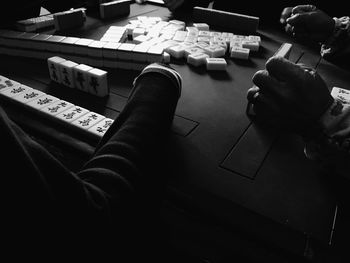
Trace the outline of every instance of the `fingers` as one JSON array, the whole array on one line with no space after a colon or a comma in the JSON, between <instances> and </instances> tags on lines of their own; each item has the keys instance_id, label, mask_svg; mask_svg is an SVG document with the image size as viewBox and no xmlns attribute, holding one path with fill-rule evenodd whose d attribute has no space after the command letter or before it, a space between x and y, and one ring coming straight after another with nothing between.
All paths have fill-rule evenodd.
<instances>
[{"instance_id":1,"label":"fingers","mask_svg":"<svg viewBox=\"0 0 350 263\"><path fill-rule=\"evenodd\" d=\"M254 86L248 90L247 93L247 99L250 103L254 103L254 101L257 97L260 94L258 94L260 90L257 86Z\"/></svg>"},{"instance_id":2,"label":"fingers","mask_svg":"<svg viewBox=\"0 0 350 263\"><path fill-rule=\"evenodd\" d=\"M307 24L308 15L304 13L298 13L293 15L286 20L287 23L294 27L296 27L300 26L305 25L306 22Z\"/></svg>"},{"instance_id":3,"label":"fingers","mask_svg":"<svg viewBox=\"0 0 350 263\"><path fill-rule=\"evenodd\" d=\"M270 75L276 79L280 81L287 82L295 83L298 79L305 74L305 73L304 69L300 66L290 61L289 60L279 56L272 56L266 63L266 68L269 74Z\"/></svg>"},{"instance_id":4,"label":"fingers","mask_svg":"<svg viewBox=\"0 0 350 263\"><path fill-rule=\"evenodd\" d=\"M280 85L280 84L277 80L272 77L271 76L267 70L260 70L256 72L253 77L252 80L255 85L259 87L259 88L262 92L273 93L278 93L278 88Z\"/></svg>"},{"instance_id":5,"label":"fingers","mask_svg":"<svg viewBox=\"0 0 350 263\"><path fill-rule=\"evenodd\" d=\"M295 14L309 12L317 10L315 9L317 8L313 5L297 5L299 6L295 6L292 10L292 14Z\"/></svg>"},{"instance_id":6,"label":"fingers","mask_svg":"<svg viewBox=\"0 0 350 263\"><path fill-rule=\"evenodd\" d=\"M288 19L291 16L293 7L287 7L285 8L284 8L281 14L280 19L280 23L284 25L285 24L286 24L287 17Z\"/></svg>"}]
</instances>

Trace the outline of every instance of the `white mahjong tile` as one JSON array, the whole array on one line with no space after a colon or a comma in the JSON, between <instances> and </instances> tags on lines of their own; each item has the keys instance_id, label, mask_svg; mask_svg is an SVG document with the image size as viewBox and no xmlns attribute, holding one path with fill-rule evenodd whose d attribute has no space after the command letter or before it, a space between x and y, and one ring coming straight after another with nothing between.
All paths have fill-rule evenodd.
<instances>
[{"instance_id":1,"label":"white mahjong tile","mask_svg":"<svg viewBox=\"0 0 350 263\"><path fill-rule=\"evenodd\" d=\"M38 90L34 89L28 87L29 89L23 92L22 92L16 96L13 97L13 99L25 104L44 95L45 93Z\"/></svg>"},{"instance_id":2,"label":"white mahjong tile","mask_svg":"<svg viewBox=\"0 0 350 263\"><path fill-rule=\"evenodd\" d=\"M187 36L184 40L184 42L195 43L197 42L198 38L197 36Z\"/></svg>"},{"instance_id":3,"label":"white mahjong tile","mask_svg":"<svg viewBox=\"0 0 350 263\"><path fill-rule=\"evenodd\" d=\"M199 31L198 33L198 37L210 37L210 31Z\"/></svg>"},{"instance_id":4,"label":"white mahjong tile","mask_svg":"<svg viewBox=\"0 0 350 263\"><path fill-rule=\"evenodd\" d=\"M88 74L87 72L92 69L92 67L84 64L79 64L79 65L74 67L73 70L74 79L76 88L83 91L88 92L89 88L88 83Z\"/></svg>"},{"instance_id":5,"label":"white mahjong tile","mask_svg":"<svg viewBox=\"0 0 350 263\"><path fill-rule=\"evenodd\" d=\"M212 45L214 46L210 46L204 49L205 53L207 53L210 57L217 58L215 57L220 57L224 56L226 52L225 48L222 47L218 45Z\"/></svg>"},{"instance_id":6,"label":"white mahjong tile","mask_svg":"<svg viewBox=\"0 0 350 263\"><path fill-rule=\"evenodd\" d=\"M187 26L186 28L186 32L187 31L190 33L195 33L197 36L199 32L199 29L197 27L193 26ZM202 31L204 31L203 29Z\"/></svg>"},{"instance_id":7,"label":"white mahjong tile","mask_svg":"<svg viewBox=\"0 0 350 263\"><path fill-rule=\"evenodd\" d=\"M21 48L24 48L29 49L33 48L31 44L32 43L31 39L32 39L38 35L38 33L35 33L27 32L17 37L21 40L20 41L17 46Z\"/></svg>"},{"instance_id":8,"label":"white mahjong tile","mask_svg":"<svg viewBox=\"0 0 350 263\"><path fill-rule=\"evenodd\" d=\"M46 40L52 36L53 35L43 34L39 34L35 36L31 39L32 41L32 45L33 49L42 51L46 49Z\"/></svg>"},{"instance_id":9,"label":"white mahjong tile","mask_svg":"<svg viewBox=\"0 0 350 263\"><path fill-rule=\"evenodd\" d=\"M142 44L137 44L133 50L133 58L132 58L134 61L145 62L147 61L147 52L150 47L148 45Z\"/></svg>"},{"instance_id":10,"label":"white mahjong tile","mask_svg":"<svg viewBox=\"0 0 350 263\"><path fill-rule=\"evenodd\" d=\"M0 93L1 91L2 90L8 88L8 86L5 81L6 81L9 79L3 76L0 76Z\"/></svg>"},{"instance_id":11,"label":"white mahjong tile","mask_svg":"<svg viewBox=\"0 0 350 263\"><path fill-rule=\"evenodd\" d=\"M179 59L184 57L184 52L186 48L187 47L180 46L182 45L176 45L178 46L173 46L167 49L167 51L171 56L176 58Z\"/></svg>"},{"instance_id":12,"label":"white mahjong tile","mask_svg":"<svg viewBox=\"0 0 350 263\"><path fill-rule=\"evenodd\" d=\"M204 53L206 52L202 49L198 47L193 47L185 49L184 53L186 58L189 56L187 55L198 53Z\"/></svg>"},{"instance_id":13,"label":"white mahjong tile","mask_svg":"<svg viewBox=\"0 0 350 263\"><path fill-rule=\"evenodd\" d=\"M210 46L209 43L203 42L197 42L195 45L198 47L203 49L209 47Z\"/></svg>"},{"instance_id":14,"label":"white mahjong tile","mask_svg":"<svg viewBox=\"0 0 350 263\"><path fill-rule=\"evenodd\" d=\"M138 36L133 39L133 43L136 44L140 44L151 39L152 38L148 35L140 35Z\"/></svg>"},{"instance_id":15,"label":"white mahjong tile","mask_svg":"<svg viewBox=\"0 0 350 263\"><path fill-rule=\"evenodd\" d=\"M243 48L247 48L251 50L252 51L257 51L259 50L259 46L260 46L258 41L249 41L245 40L243 41L242 42L242 46Z\"/></svg>"},{"instance_id":16,"label":"white mahjong tile","mask_svg":"<svg viewBox=\"0 0 350 263\"><path fill-rule=\"evenodd\" d=\"M233 35L232 39L235 40L241 40L241 41L245 40L249 40L249 37L244 35Z\"/></svg>"},{"instance_id":17,"label":"white mahjong tile","mask_svg":"<svg viewBox=\"0 0 350 263\"><path fill-rule=\"evenodd\" d=\"M132 37L133 39L140 35L144 35L145 33L145 29L143 28L136 27L138 28L134 28L132 35Z\"/></svg>"},{"instance_id":18,"label":"white mahjong tile","mask_svg":"<svg viewBox=\"0 0 350 263\"><path fill-rule=\"evenodd\" d=\"M163 53L164 49L162 47L156 46L152 46L154 47L150 47L147 52L147 61L150 62L161 62L163 58Z\"/></svg>"},{"instance_id":19,"label":"white mahjong tile","mask_svg":"<svg viewBox=\"0 0 350 263\"><path fill-rule=\"evenodd\" d=\"M331 95L336 99L340 100L343 104L350 104L350 91L342 88L337 87L333 87L331 91Z\"/></svg>"},{"instance_id":20,"label":"white mahjong tile","mask_svg":"<svg viewBox=\"0 0 350 263\"><path fill-rule=\"evenodd\" d=\"M92 43L95 40L84 38L82 38L80 39L74 43L74 53L78 55L83 56L88 55L88 45Z\"/></svg>"},{"instance_id":21,"label":"white mahjong tile","mask_svg":"<svg viewBox=\"0 0 350 263\"><path fill-rule=\"evenodd\" d=\"M196 53L188 55L187 59L187 63L197 67L202 65L206 64L206 59L209 58L209 55L202 53Z\"/></svg>"},{"instance_id":22,"label":"white mahjong tile","mask_svg":"<svg viewBox=\"0 0 350 263\"><path fill-rule=\"evenodd\" d=\"M59 113L60 114L55 115L57 118L69 123L81 117L90 112L90 111L84 108L78 106L74 106L64 111Z\"/></svg>"},{"instance_id":23,"label":"white mahjong tile","mask_svg":"<svg viewBox=\"0 0 350 263\"><path fill-rule=\"evenodd\" d=\"M249 58L250 50L246 48L236 47L232 47L230 53L230 57L233 58L243 59L247 59Z\"/></svg>"},{"instance_id":24,"label":"white mahjong tile","mask_svg":"<svg viewBox=\"0 0 350 263\"><path fill-rule=\"evenodd\" d=\"M112 35L105 35L99 40L102 42L113 42L118 43L123 41L121 41L121 37L119 34L118 36Z\"/></svg>"},{"instance_id":25,"label":"white mahjong tile","mask_svg":"<svg viewBox=\"0 0 350 263\"><path fill-rule=\"evenodd\" d=\"M30 90L31 88L27 86L23 85L19 84L21 85L17 85L0 90L2 95L6 96L11 98L19 95L20 94Z\"/></svg>"},{"instance_id":26,"label":"white mahjong tile","mask_svg":"<svg viewBox=\"0 0 350 263\"><path fill-rule=\"evenodd\" d=\"M59 65L60 74L61 78L61 83L66 86L72 88L76 87L75 86L75 81L74 74L73 72L75 67L79 65L79 64L72 61L66 60L68 61L61 62Z\"/></svg>"},{"instance_id":27,"label":"white mahjong tile","mask_svg":"<svg viewBox=\"0 0 350 263\"><path fill-rule=\"evenodd\" d=\"M211 37L221 37L222 35L222 33L221 32L211 31L210 34Z\"/></svg>"},{"instance_id":28,"label":"white mahjong tile","mask_svg":"<svg viewBox=\"0 0 350 263\"><path fill-rule=\"evenodd\" d=\"M33 100L27 103L26 105L33 107L33 108L40 109L55 102L59 100L59 99L53 96L46 94L45 94L41 96L40 97Z\"/></svg>"},{"instance_id":29,"label":"white mahjong tile","mask_svg":"<svg viewBox=\"0 0 350 263\"><path fill-rule=\"evenodd\" d=\"M63 58L58 56L54 56L47 59L48 68L51 80L52 80L58 83L61 83L61 75L60 73L58 64L63 62L67 60Z\"/></svg>"},{"instance_id":30,"label":"white mahjong tile","mask_svg":"<svg viewBox=\"0 0 350 263\"><path fill-rule=\"evenodd\" d=\"M46 39L46 50L53 52L56 52L60 50L60 42L65 39L65 36L53 35L52 36Z\"/></svg>"},{"instance_id":31,"label":"white mahjong tile","mask_svg":"<svg viewBox=\"0 0 350 263\"><path fill-rule=\"evenodd\" d=\"M206 23L193 23L193 26L199 30L200 31L209 31L209 25Z\"/></svg>"},{"instance_id":32,"label":"white mahjong tile","mask_svg":"<svg viewBox=\"0 0 350 263\"><path fill-rule=\"evenodd\" d=\"M73 54L74 52L75 46L74 44L81 38L73 37L66 37L66 38L61 41L60 40L59 47L59 51L63 53L69 54Z\"/></svg>"},{"instance_id":33,"label":"white mahjong tile","mask_svg":"<svg viewBox=\"0 0 350 263\"><path fill-rule=\"evenodd\" d=\"M0 76L0 83L2 83L7 80L9 79L1 75Z\"/></svg>"},{"instance_id":34,"label":"white mahjong tile","mask_svg":"<svg viewBox=\"0 0 350 263\"><path fill-rule=\"evenodd\" d=\"M3 81L4 82L0 83L0 88L13 88L18 87L22 84L20 83L10 79L3 79Z\"/></svg>"},{"instance_id":35,"label":"white mahjong tile","mask_svg":"<svg viewBox=\"0 0 350 263\"><path fill-rule=\"evenodd\" d=\"M108 76L107 71L102 70L97 68L92 68L94 69L89 70L87 75L88 79L87 78L88 84L88 92L91 94L101 97L107 96L109 93L108 81L107 76Z\"/></svg>"},{"instance_id":36,"label":"white mahjong tile","mask_svg":"<svg viewBox=\"0 0 350 263\"><path fill-rule=\"evenodd\" d=\"M173 40L181 42L183 42L187 36L188 32L186 31L177 31L174 36L173 39Z\"/></svg>"},{"instance_id":37,"label":"white mahjong tile","mask_svg":"<svg viewBox=\"0 0 350 263\"><path fill-rule=\"evenodd\" d=\"M243 48L242 43L242 41L232 40L229 42L230 49L232 49L234 47Z\"/></svg>"},{"instance_id":38,"label":"white mahjong tile","mask_svg":"<svg viewBox=\"0 0 350 263\"><path fill-rule=\"evenodd\" d=\"M259 42L260 45L261 41L261 37L256 35L249 35L248 38L249 40L254 41L255 41Z\"/></svg>"},{"instance_id":39,"label":"white mahjong tile","mask_svg":"<svg viewBox=\"0 0 350 263\"><path fill-rule=\"evenodd\" d=\"M187 24L183 21L174 19L169 21L170 24L174 24L183 27L181 26L185 27L186 25Z\"/></svg>"},{"instance_id":40,"label":"white mahjong tile","mask_svg":"<svg viewBox=\"0 0 350 263\"><path fill-rule=\"evenodd\" d=\"M117 56L119 58L125 60L129 60L131 59L132 51L135 47L137 45L130 43L123 43L118 47Z\"/></svg>"},{"instance_id":41,"label":"white mahjong tile","mask_svg":"<svg viewBox=\"0 0 350 263\"><path fill-rule=\"evenodd\" d=\"M163 52L163 58L162 62L166 64L169 64L171 61L171 57L169 53L165 52Z\"/></svg>"},{"instance_id":42,"label":"white mahjong tile","mask_svg":"<svg viewBox=\"0 0 350 263\"><path fill-rule=\"evenodd\" d=\"M106 42L100 41L94 41L88 46L89 48L89 53L88 55L92 57L97 57L102 59L103 55L103 46L106 45Z\"/></svg>"},{"instance_id":43,"label":"white mahjong tile","mask_svg":"<svg viewBox=\"0 0 350 263\"><path fill-rule=\"evenodd\" d=\"M207 58L206 61L206 66L207 70L226 70L227 66L227 63L225 59L223 58Z\"/></svg>"},{"instance_id":44,"label":"white mahjong tile","mask_svg":"<svg viewBox=\"0 0 350 263\"><path fill-rule=\"evenodd\" d=\"M117 57L117 50L121 43L117 43L109 42L104 46L102 51L103 53L103 57L109 59L116 59Z\"/></svg>"},{"instance_id":45,"label":"white mahjong tile","mask_svg":"<svg viewBox=\"0 0 350 263\"><path fill-rule=\"evenodd\" d=\"M148 30L147 36L151 38L159 37L160 35L160 30L156 29L157 30L153 29L149 31Z\"/></svg>"},{"instance_id":46,"label":"white mahjong tile","mask_svg":"<svg viewBox=\"0 0 350 263\"><path fill-rule=\"evenodd\" d=\"M54 116L59 114L64 111L74 106L73 104L63 100L59 100L46 106L40 109L40 111Z\"/></svg>"},{"instance_id":47,"label":"white mahjong tile","mask_svg":"<svg viewBox=\"0 0 350 263\"><path fill-rule=\"evenodd\" d=\"M87 130L102 120L105 119L105 116L98 114L94 112L90 112L81 117L76 119L70 123L72 124L83 129Z\"/></svg>"},{"instance_id":48,"label":"white mahjong tile","mask_svg":"<svg viewBox=\"0 0 350 263\"><path fill-rule=\"evenodd\" d=\"M234 34L230 32L222 32L222 35L220 35L224 38L227 38L232 39L234 36Z\"/></svg>"}]
</instances>

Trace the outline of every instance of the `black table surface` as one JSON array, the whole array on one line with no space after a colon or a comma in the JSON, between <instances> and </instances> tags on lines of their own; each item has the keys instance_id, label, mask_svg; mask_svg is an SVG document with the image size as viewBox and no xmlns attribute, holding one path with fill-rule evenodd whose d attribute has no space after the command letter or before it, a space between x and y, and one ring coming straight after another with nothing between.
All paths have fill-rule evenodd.
<instances>
[{"instance_id":1,"label":"black table surface","mask_svg":"<svg viewBox=\"0 0 350 263\"><path fill-rule=\"evenodd\" d=\"M263 241L298 255L305 255L305 251L311 248L315 250L327 248L331 246L336 212L339 208L337 197L325 176L319 164L306 159L303 152L303 142L301 138L293 134L260 124L247 116L246 111L247 104L246 92L252 85L251 78L256 71L263 68L267 59L273 55L283 42L288 42L293 44L290 60L307 64L317 69L330 87L336 86L345 88L350 87L348 71L321 58L317 49L297 42L280 29L260 27L257 33L262 39L260 50L256 53L252 53L247 61L227 59L228 65L226 72L210 72L203 68L196 68L187 64L182 60L172 60L171 64L183 77L182 95L177 108L167 155L167 168L165 172L170 179L168 187L169 199L183 207L205 216L230 229L239 229L254 236ZM111 90L109 97L103 99L58 85L50 81L46 61L5 56L1 56L0 74L114 119L124 107L134 79L140 72L116 69L108 69L108 79ZM171 14L166 8L155 5L140 5L132 4L130 16L108 21L104 21L89 15L84 27L64 33L65 35L90 38L99 40L110 25L126 25L128 20L140 15L147 16L159 16L166 19L172 19ZM88 156L93 150L95 144L63 129L55 134L56 128L34 119L29 123L28 119L17 115L15 109L11 109L13 118L35 134L47 134L41 137L45 142L53 133L58 146L73 147L87 154L82 159ZM64 34L49 30L43 32L53 34ZM74 169L80 168L78 160ZM5 109L12 106L3 105Z\"/></svg>"}]
</instances>

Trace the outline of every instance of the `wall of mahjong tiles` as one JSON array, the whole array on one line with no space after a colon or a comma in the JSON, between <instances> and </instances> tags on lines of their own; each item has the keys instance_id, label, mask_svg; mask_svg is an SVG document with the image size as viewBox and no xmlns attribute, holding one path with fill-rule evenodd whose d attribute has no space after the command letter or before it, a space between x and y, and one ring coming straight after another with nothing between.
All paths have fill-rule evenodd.
<instances>
[{"instance_id":1,"label":"wall of mahjong tiles","mask_svg":"<svg viewBox=\"0 0 350 263\"><path fill-rule=\"evenodd\" d=\"M261 237L286 249L292 242L294 247L300 247L306 238L306 233L322 244L327 243L333 205L332 198L321 190L320 182L316 180L315 166L305 161L300 150L302 143L295 137L288 135L289 144L280 139L277 132L252 122L246 115L246 90L252 86L251 78L256 71L263 68L266 60L273 55L282 43L292 41L289 37L273 30L264 29L257 32L261 39L259 50L251 52L248 59L235 59L227 55L223 57L227 64L224 70L209 70L204 66L189 65L184 57L171 57L170 65L176 69L183 77L183 87L172 129L173 133L168 152L171 181L182 191L186 192L190 190L197 193L192 202L200 202L200 196L211 196L212 205L208 204L207 210L219 216L224 212L214 205L217 200L224 200L234 204L235 209L226 211L228 218L245 229L244 218L237 215L239 210L253 221L256 228L264 229L266 220L274 222L265 230L256 231ZM108 72L109 96L98 97L80 90L68 88L50 79L47 63L45 59L22 58L1 55L0 74L6 77L75 104L112 119L116 118L125 105L133 80L141 71L120 68L100 67ZM82 28L62 33L48 30L41 33L100 40L112 26L125 26L140 16L159 17L166 21L174 19L166 8L152 5L138 5L132 4L129 17L110 21L103 21L89 16ZM61 127L57 138L69 138L68 142L75 145L78 150L85 149L86 157L93 149L94 143L72 134ZM304 62L314 62L319 60L318 53L296 44L289 58L295 62L304 54L301 49L309 51ZM266 232L280 228L282 223L282 230L291 234L295 239L288 241ZM39 123L39 130L52 132L46 123ZM299 196L300 190L310 198L306 204ZM311 181L318 186L307 190L304 185L310 185ZM316 223L309 218L324 218ZM283 218L289 218L291 223L285 223ZM192 26L192 21L185 21L188 26ZM240 157L239 163L231 156ZM16 109L12 109L14 118L16 118ZM210 27L210 31L219 31ZM290 206L291 202L297 205ZM301 175L295 179L296 174Z\"/></svg>"}]
</instances>

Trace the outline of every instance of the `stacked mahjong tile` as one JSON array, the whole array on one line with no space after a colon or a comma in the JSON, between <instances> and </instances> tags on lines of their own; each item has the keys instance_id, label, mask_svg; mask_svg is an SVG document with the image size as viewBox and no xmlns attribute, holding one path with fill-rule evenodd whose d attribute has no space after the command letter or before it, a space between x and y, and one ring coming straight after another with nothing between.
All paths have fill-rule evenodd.
<instances>
[{"instance_id":1,"label":"stacked mahjong tile","mask_svg":"<svg viewBox=\"0 0 350 263\"><path fill-rule=\"evenodd\" d=\"M210 31L207 23L195 23L187 27L185 22L177 20L164 21L157 17L138 16L137 19L131 20L127 26L126 25L129 42L135 44L132 56L141 56L151 50L156 50L163 53L163 62L169 62L169 56L178 59L186 59L187 63L196 66L205 65L208 70L225 70L227 65L225 57L229 57L233 59L248 59L251 52L257 52L260 46L261 40L260 36L254 35L237 35L227 32Z\"/></svg>"},{"instance_id":2,"label":"stacked mahjong tile","mask_svg":"<svg viewBox=\"0 0 350 263\"><path fill-rule=\"evenodd\" d=\"M75 88L99 97L104 97L109 95L109 91L107 75L107 71L96 68L83 64L79 64L69 60L67 60L58 56L54 56L47 60L48 64L48 68L50 75L51 80L64 85L71 88Z\"/></svg>"},{"instance_id":3,"label":"stacked mahjong tile","mask_svg":"<svg viewBox=\"0 0 350 263\"><path fill-rule=\"evenodd\" d=\"M0 54L13 56L26 57L40 59L47 59L54 56L59 56L77 63L86 64L95 67L99 67L128 69L140 71L150 63L163 61L163 50L153 48L139 56L139 52L135 49L135 56L133 56L133 50L136 45L132 43L124 43L108 41L100 41L86 38L68 37L57 35L52 35L6 30L0 30Z\"/></svg>"},{"instance_id":4,"label":"stacked mahjong tile","mask_svg":"<svg viewBox=\"0 0 350 263\"><path fill-rule=\"evenodd\" d=\"M21 106L23 106L53 119L77 130L83 132L96 139L101 138L113 122L113 119L107 118L104 116L73 104L32 88L25 85L2 76L0 76L0 98L4 98Z\"/></svg>"},{"instance_id":5,"label":"stacked mahjong tile","mask_svg":"<svg viewBox=\"0 0 350 263\"><path fill-rule=\"evenodd\" d=\"M34 32L47 27L52 27L54 26L56 30L63 30L75 27L78 27L83 25L86 19L85 8L79 8L73 9L52 14L49 14L37 17L30 18L18 21L15 24L16 28L21 31L28 32Z\"/></svg>"}]
</instances>

